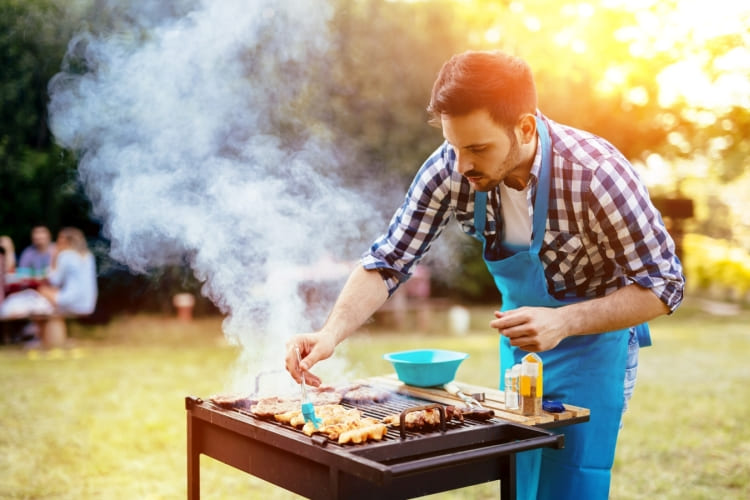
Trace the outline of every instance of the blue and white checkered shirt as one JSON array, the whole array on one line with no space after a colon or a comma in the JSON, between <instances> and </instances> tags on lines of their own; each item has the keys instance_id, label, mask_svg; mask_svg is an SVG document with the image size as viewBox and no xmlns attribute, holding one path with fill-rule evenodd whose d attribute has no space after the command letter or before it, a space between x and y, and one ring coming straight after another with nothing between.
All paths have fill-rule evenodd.
<instances>
[{"instance_id":1,"label":"blue and white checkered shirt","mask_svg":"<svg viewBox=\"0 0 750 500\"><path fill-rule=\"evenodd\" d=\"M607 141L592 134L553 122L539 113L549 129L552 147L552 171L546 232L540 253L550 294L559 300L600 297L633 282L650 289L673 311L682 301L684 282L681 264L676 256L674 244L636 171L620 152ZM423 164L412 183L401 206L394 215L386 233L379 237L361 259L364 268L381 270L391 294L410 274L410 269L425 254L451 218L455 217L464 232L472 236L478 230L474 226L474 191L467 180L456 171L456 156L451 145L445 141ZM500 257L503 229L499 191L496 187L488 195L486 225L482 230L487 241L487 257L494 260ZM539 143L532 168L527 201L531 216L541 161L541 147Z\"/></svg>"}]
</instances>

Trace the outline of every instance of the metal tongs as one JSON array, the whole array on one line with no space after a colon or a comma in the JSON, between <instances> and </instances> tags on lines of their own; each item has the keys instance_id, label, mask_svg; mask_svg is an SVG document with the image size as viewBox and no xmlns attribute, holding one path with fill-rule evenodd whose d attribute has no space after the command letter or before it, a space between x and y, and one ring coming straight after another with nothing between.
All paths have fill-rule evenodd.
<instances>
[{"instance_id":1,"label":"metal tongs","mask_svg":"<svg viewBox=\"0 0 750 500\"><path fill-rule=\"evenodd\" d=\"M481 420L485 420L494 417L494 411L491 409L483 407L476 397L470 396L463 393L458 385L453 381L444 384L443 388L450 394L459 397L465 404L467 409L462 411L463 415L469 418L473 418Z\"/></svg>"},{"instance_id":2,"label":"metal tongs","mask_svg":"<svg viewBox=\"0 0 750 500\"><path fill-rule=\"evenodd\" d=\"M301 388L302 400L301 409L305 422L312 422L315 429L318 429L319 425L322 421L320 418L316 417L313 404L309 398L306 385L304 371L302 371L301 378ZM299 364L301 364L301 357L299 347L295 345L296 356Z\"/></svg>"}]
</instances>

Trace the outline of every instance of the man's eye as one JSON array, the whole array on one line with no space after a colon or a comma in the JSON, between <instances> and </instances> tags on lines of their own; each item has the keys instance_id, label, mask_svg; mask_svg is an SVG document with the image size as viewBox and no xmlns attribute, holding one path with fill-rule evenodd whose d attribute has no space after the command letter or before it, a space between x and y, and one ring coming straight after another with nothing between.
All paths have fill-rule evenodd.
<instances>
[{"instance_id":1,"label":"man's eye","mask_svg":"<svg viewBox=\"0 0 750 500\"><path fill-rule=\"evenodd\" d=\"M470 151L473 153L480 153L486 150L486 147L484 146L480 146L478 147L474 147L470 148Z\"/></svg>"}]
</instances>

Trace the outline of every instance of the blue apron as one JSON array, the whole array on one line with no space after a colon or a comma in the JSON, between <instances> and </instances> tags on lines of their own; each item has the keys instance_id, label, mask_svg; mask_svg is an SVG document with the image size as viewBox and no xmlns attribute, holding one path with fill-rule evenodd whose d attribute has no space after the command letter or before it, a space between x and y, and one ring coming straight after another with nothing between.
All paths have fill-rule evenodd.
<instances>
[{"instance_id":1,"label":"blue apron","mask_svg":"<svg viewBox=\"0 0 750 500\"><path fill-rule=\"evenodd\" d=\"M544 363L544 399L552 399L591 409L590 421L558 429L565 435L565 447L561 450L534 450L517 454L517 499L580 499L595 500L608 498L611 470L623 407L624 380L628 348L629 330L624 329L600 334L568 337L552 350L539 353ZM549 134L543 121L536 119L542 150L542 163L534 204L531 246L500 260L488 260L483 232L486 220L486 192L475 192L475 235L483 244L485 262L502 296L502 311L525 306L558 307L571 303L561 301L550 295L539 254L546 227L551 171L551 151ZM504 370L519 362L526 352L511 345L506 337L500 336L501 379L500 386L502 390Z\"/></svg>"}]
</instances>

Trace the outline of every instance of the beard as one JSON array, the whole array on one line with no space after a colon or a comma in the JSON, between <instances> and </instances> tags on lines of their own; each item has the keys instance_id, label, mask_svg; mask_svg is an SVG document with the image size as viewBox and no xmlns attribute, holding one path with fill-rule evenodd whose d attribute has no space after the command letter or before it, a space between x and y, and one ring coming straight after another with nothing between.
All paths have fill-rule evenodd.
<instances>
[{"instance_id":1,"label":"beard","mask_svg":"<svg viewBox=\"0 0 750 500\"><path fill-rule=\"evenodd\" d=\"M502 181L511 189L521 190L525 188L528 181L528 174L521 163L521 154L519 145L515 134L511 134L511 146L507 156L502 166L502 171L507 172Z\"/></svg>"},{"instance_id":2,"label":"beard","mask_svg":"<svg viewBox=\"0 0 750 500\"><path fill-rule=\"evenodd\" d=\"M485 182L475 182L470 179L470 182L473 188L478 191L490 191L496 187L502 182L514 189L519 190L523 189L526 185L528 177L528 172L523 167L521 159L521 152L519 144L514 133L510 133L509 136L511 141L510 148L506 156L494 170L497 174L491 178L483 174L482 179ZM476 171L470 171L463 175L468 178L480 173Z\"/></svg>"}]
</instances>

